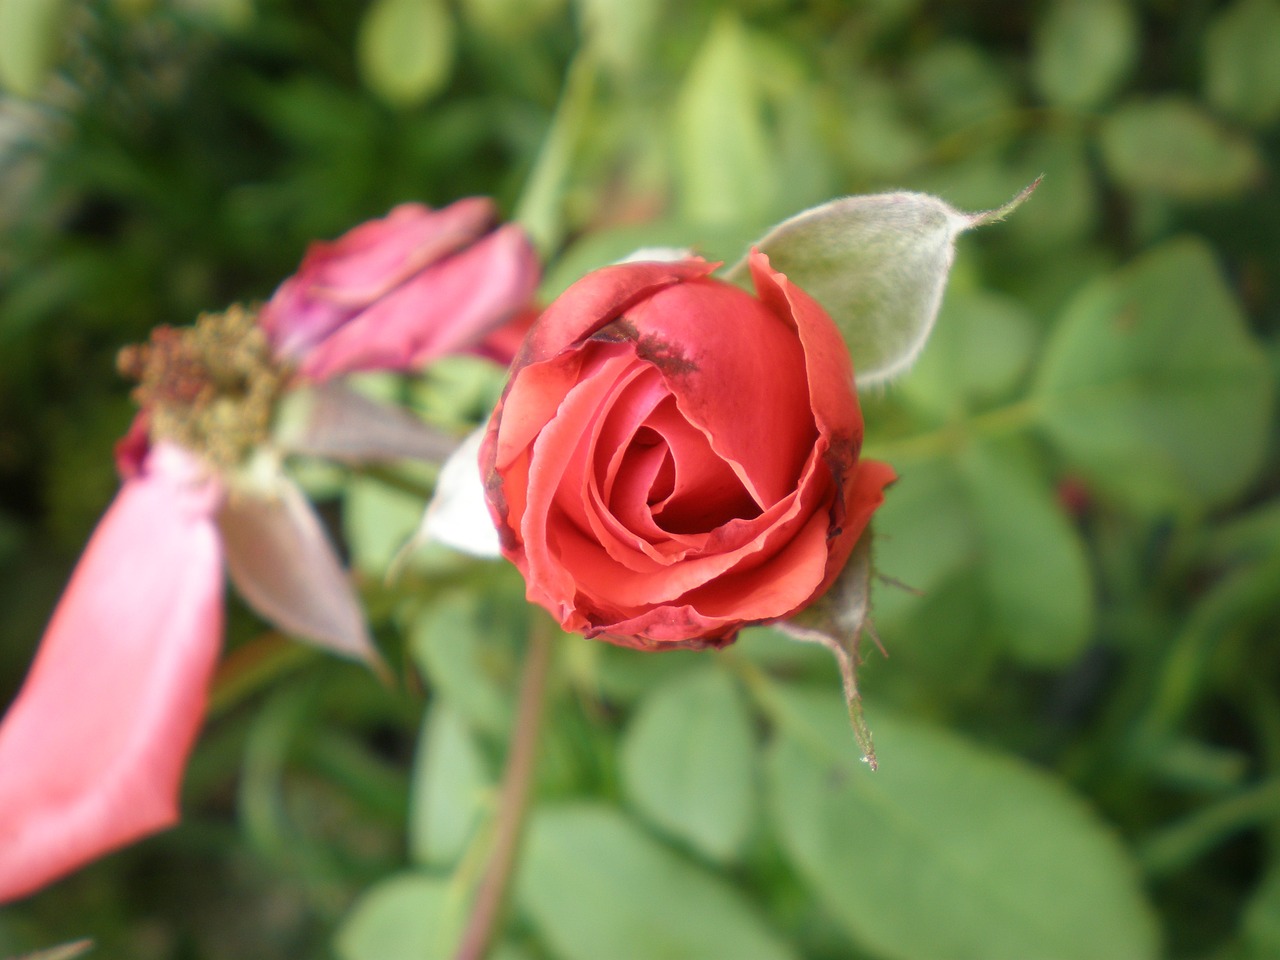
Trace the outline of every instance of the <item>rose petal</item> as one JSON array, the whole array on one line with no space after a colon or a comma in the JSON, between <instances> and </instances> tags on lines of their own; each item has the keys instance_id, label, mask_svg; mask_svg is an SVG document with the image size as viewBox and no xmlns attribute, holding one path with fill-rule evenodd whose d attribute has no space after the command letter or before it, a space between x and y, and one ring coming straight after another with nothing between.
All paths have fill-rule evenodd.
<instances>
[{"instance_id":1,"label":"rose petal","mask_svg":"<svg viewBox=\"0 0 1280 960\"><path fill-rule=\"evenodd\" d=\"M596 333L600 328L615 320L634 304L668 286L709 275L719 264L696 259L679 262L649 262L618 264L594 271L571 286L545 311L527 337L517 361L521 365L549 359Z\"/></svg>"},{"instance_id":2,"label":"rose petal","mask_svg":"<svg viewBox=\"0 0 1280 960\"><path fill-rule=\"evenodd\" d=\"M378 668L382 664L368 632L361 607L348 576L311 505L292 482L281 475L274 476L270 488L252 493L233 491L219 517L229 573L238 591L260 615L286 632L341 655L363 660Z\"/></svg>"},{"instance_id":3,"label":"rose petal","mask_svg":"<svg viewBox=\"0 0 1280 960\"><path fill-rule=\"evenodd\" d=\"M638 351L664 373L683 415L706 435L712 449L731 466L763 510L791 491L815 438L806 386L805 359L789 310L778 313L739 289L709 280L694 280L664 288L626 313L634 328ZM708 317L733 319L710 327Z\"/></svg>"},{"instance_id":4,"label":"rose petal","mask_svg":"<svg viewBox=\"0 0 1280 960\"><path fill-rule=\"evenodd\" d=\"M276 431L276 443L289 452L356 464L396 459L414 459L443 463L457 447L456 437L427 424L401 407L391 407L375 401L339 383L330 382L292 390L285 398L286 409L276 416L283 426Z\"/></svg>"},{"instance_id":5,"label":"rose petal","mask_svg":"<svg viewBox=\"0 0 1280 960\"><path fill-rule=\"evenodd\" d=\"M299 365L303 376L319 381L352 371L378 369L407 370L479 342L488 332L502 325L531 300L538 281L539 269L535 252L522 229L508 224L468 248L429 266L350 320L310 350Z\"/></svg>"},{"instance_id":6,"label":"rose petal","mask_svg":"<svg viewBox=\"0 0 1280 960\"><path fill-rule=\"evenodd\" d=\"M126 482L96 529L51 620L28 677L0 728L0 902L23 896L107 852L176 822L180 778L203 714L207 688L218 653L222 629L221 551L213 519L221 492L190 454L167 443L153 449L138 476Z\"/></svg>"},{"instance_id":7,"label":"rose petal","mask_svg":"<svg viewBox=\"0 0 1280 960\"><path fill-rule=\"evenodd\" d=\"M261 313L260 323L278 354L297 358L334 331L361 308L377 300L428 265L465 247L488 230L497 215L493 203L486 198L475 197L462 199L436 212L420 204L403 204L394 208L386 217L363 223L334 241L311 244L296 274L281 284Z\"/></svg>"}]
</instances>

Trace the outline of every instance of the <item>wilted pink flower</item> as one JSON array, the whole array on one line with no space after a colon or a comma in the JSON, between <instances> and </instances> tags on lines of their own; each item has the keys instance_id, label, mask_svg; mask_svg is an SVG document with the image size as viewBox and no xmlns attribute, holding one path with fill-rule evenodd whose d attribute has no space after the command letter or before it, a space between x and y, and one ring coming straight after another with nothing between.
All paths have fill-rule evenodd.
<instances>
[{"instance_id":1,"label":"wilted pink flower","mask_svg":"<svg viewBox=\"0 0 1280 960\"><path fill-rule=\"evenodd\" d=\"M92 536L48 627L25 684L0 723L0 902L24 896L109 851L175 823L181 775L199 727L222 634L222 566L250 605L283 630L339 653L377 661L359 603L323 526L300 490L279 468L285 451L272 441L273 416L284 394L310 394L311 420L290 446L347 460L439 454L437 439L403 411L383 408L327 380L358 369L410 369L455 350L476 346L528 303L538 279L538 265L528 242L514 226L492 230L494 210L487 200L469 199L439 211L408 204L308 253L298 274L283 284L258 318L239 308L204 317L189 330L158 329L148 345L122 352L121 368L138 379L141 412L116 452L124 484Z\"/></svg>"}]
</instances>

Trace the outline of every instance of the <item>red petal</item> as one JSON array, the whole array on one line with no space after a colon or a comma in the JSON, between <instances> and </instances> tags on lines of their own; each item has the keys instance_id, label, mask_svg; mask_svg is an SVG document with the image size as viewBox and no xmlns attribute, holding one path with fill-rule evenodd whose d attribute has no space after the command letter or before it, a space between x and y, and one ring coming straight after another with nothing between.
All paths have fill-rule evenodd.
<instances>
[{"instance_id":1,"label":"red petal","mask_svg":"<svg viewBox=\"0 0 1280 960\"><path fill-rule=\"evenodd\" d=\"M54 614L27 679L0 727L0 902L24 896L109 851L175 823L181 775L199 727L222 632L222 552L213 519L221 495L217 482L201 477L201 467L189 453L167 444L154 448L139 476L126 482L93 535Z\"/></svg>"},{"instance_id":2,"label":"red petal","mask_svg":"<svg viewBox=\"0 0 1280 960\"><path fill-rule=\"evenodd\" d=\"M633 262L614 265L592 272L571 286L542 315L532 329L516 362L521 365L551 358L594 333L623 314L630 306L668 286L709 275L719 264L696 259L677 262Z\"/></svg>"}]
</instances>

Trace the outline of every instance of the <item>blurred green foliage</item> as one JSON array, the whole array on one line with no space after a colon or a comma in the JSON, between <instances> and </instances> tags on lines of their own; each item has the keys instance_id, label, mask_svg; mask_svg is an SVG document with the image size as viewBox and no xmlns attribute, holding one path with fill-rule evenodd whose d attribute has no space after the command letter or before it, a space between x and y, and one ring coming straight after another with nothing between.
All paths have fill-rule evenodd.
<instances>
[{"instance_id":1,"label":"blurred green foliage","mask_svg":"<svg viewBox=\"0 0 1280 960\"><path fill-rule=\"evenodd\" d=\"M1275 409L1280 362L1280 3L1276 1L1053 0L1041 3L642 0L103 0L87 3L0 3L0 426L0 699L16 690L68 569L115 487L110 449L132 414L113 354L157 325L269 294L314 238L332 236L398 202L490 194L532 231L549 260L546 294L642 244L686 245L731 262L773 222L832 196L901 187L932 192L963 209L996 207L1041 172L1046 180L1013 219L964 238L935 337L911 375L864 398L868 450L901 472L877 524L876 626L891 657L868 656L861 679L883 769L858 769L832 666L820 652L753 629L726 653L645 655L570 638L558 640L528 837L497 958L515 960L638 957L1266 959L1280 955L1280 486ZM188 775L183 827L124 851L0 914L0 956L91 935L103 957L160 958L448 956L485 857L529 614L514 570L428 550L390 587L380 573L420 505L402 491L329 477L316 480L347 537L380 640L407 679L389 692L356 667L286 647L236 606L215 707ZM445 367L405 395L430 416L457 425L480 418L496 383L479 368Z\"/></svg>"}]
</instances>

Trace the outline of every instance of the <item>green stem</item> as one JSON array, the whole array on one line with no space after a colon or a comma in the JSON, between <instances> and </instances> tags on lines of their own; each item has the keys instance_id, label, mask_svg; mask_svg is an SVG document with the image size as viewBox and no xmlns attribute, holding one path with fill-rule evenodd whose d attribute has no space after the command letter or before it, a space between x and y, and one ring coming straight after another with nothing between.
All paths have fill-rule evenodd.
<instances>
[{"instance_id":1,"label":"green stem","mask_svg":"<svg viewBox=\"0 0 1280 960\"><path fill-rule=\"evenodd\" d=\"M531 629L505 771L497 811L497 824L491 857L473 904L455 960L482 960L492 940L514 864L527 808L531 785L551 650L553 631L547 618L535 611L535 622Z\"/></svg>"},{"instance_id":2,"label":"green stem","mask_svg":"<svg viewBox=\"0 0 1280 960\"><path fill-rule=\"evenodd\" d=\"M862 450L867 457L898 462L914 459L929 459L957 449L974 438L989 438L1020 431L1030 425L1039 416L1039 406L1033 398L1026 398L928 432L892 440L869 443Z\"/></svg>"},{"instance_id":3,"label":"green stem","mask_svg":"<svg viewBox=\"0 0 1280 960\"><path fill-rule=\"evenodd\" d=\"M1138 853L1140 864L1148 877L1161 877L1184 867L1221 843L1226 837L1251 827L1280 819L1280 777L1273 777L1250 789L1196 812L1179 823L1160 832L1141 844Z\"/></svg>"}]
</instances>

